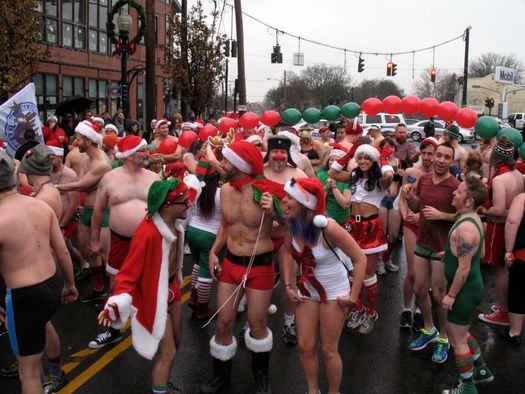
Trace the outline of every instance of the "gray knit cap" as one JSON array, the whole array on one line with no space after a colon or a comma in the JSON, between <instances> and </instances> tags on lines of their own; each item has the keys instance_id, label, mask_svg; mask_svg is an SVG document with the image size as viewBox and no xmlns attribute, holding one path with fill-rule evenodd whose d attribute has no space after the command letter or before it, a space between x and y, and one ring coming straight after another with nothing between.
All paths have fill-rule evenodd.
<instances>
[{"instance_id":1,"label":"gray knit cap","mask_svg":"<svg viewBox=\"0 0 525 394\"><path fill-rule=\"evenodd\" d=\"M35 146L26 152L21 162L20 167L20 172L22 173L38 175L49 175L52 171L52 164L51 157L53 153L47 146L40 144Z\"/></svg>"},{"instance_id":2,"label":"gray knit cap","mask_svg":"<svg viewBox=\"0 0 525 394\"><path fill-rule=\"evenodd\" d=\"M16 184L16 180L14 171L15 169L15 165L13 159L9 156L5 150L0 149L0 188L2 189L11 187Z\"/></svg>"}]
</instances>

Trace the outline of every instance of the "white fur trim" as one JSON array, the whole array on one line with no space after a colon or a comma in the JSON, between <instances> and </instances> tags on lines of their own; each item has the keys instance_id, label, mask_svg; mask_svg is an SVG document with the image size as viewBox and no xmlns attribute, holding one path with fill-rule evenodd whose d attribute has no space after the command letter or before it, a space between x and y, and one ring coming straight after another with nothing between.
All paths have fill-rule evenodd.
<instances>
[{"instance_id":1,"label":"white fur trim","mask_svg":"<svg viewBox=\"0 0 525 394\"><path fill-rule=\"evenodd\" d=\"M385 251L388 249L388 244L386 243L375 247L366 249L362 249L362 250L365 255L369 255Z\"/></svg>"},{"instance_id":2,"label":"white fur trim","mask_svg":"<svg viewBox=\"0 0 525 394\"><path fill-rule=\"evenodd\" d=\"M130 294L126 293L123 293L109 297L106 304L105 309L112 310L107 305L112 303L116 304L120 315L119 319L114 320L112 323L112 327L116 329L122 329L125 325L130 317L131 313L132 298Z\"/></svg>"},{"instance_id":3,"label":"white fur trim","mask_svg":"<svg viewBox=\"0 0 525 394\"><path fill-rule=\"evenodd\" d=\"M391 171L389 172L394 172L394 170L392 166L390 165L385 165L381 167L381 172L383 176L385 173Z\"/></svg>"},{"instance_id":4,"label":"white fur trim","mask_svg":"<svg viewBox=\"0 0 525 394\"><path fill-rule=\"evenodd\" d=\"M103 126L105 122L103 118L99 117L92 117L91 120L93 122L97 122L102 124Z\"/></svg>"},{"instance_id":5,"label":"white fur trim","mask_svg":"<svg viewBox=\"0 0 525 394\"><path fill-rule=\"evenodd\" d=\"M272 350L273 344L273 337L272 332L267 326L267 331L268 335L264 338L258 339L253 338L250 334L251 331L249 327L245 330L245 339L246 347L255 353L268 352Z\"/></svg>"},{"instance_id":6,"label":"white fur trim","mask_svg":"<svg viewBox=\"0 0 525 394\"><path fill-rule=\"evenodd\" d=\"M58 156L63 156L64 154L64 149L62 148L57 147L48 145L45 145L52 151L53 155Z\"/></svg>"},{"instance_id":7,"label":"white fur trim","mask_svg":"<svg viewBox=\"0 0 525 394\"><path fill-rule=\"evenodd\" d=\"M213 279L211 278L204 278L198 277L198 282L209 283L213 283Z\"/></svg>"},{"instance_id":8,"label":"white fur trim","mask_svg":"<svg viewBox=\"0 0 525 394\"><path fill-rule=\"evenodd\" d=\"M329 157L335 156L337 158L341 158L345 156L346 154L346 152L342 150L338 149L332 149L329 154Z\"/></svg>"},{"instance_id":9,"label":"white fur trim","mask_svg":"<svg viewBox=\"0 0 525 394\"><path fill-rule=\"evenodd\" d=\"M107 132L108 128L109 130L113 130L115 134L118 134L118 130L116 126L112 124L109 124L104 127L104 131Z\"/></svg>"},{"instance_id":10,"label":"white fur trim","mask_svg":"<svg viewBox=\"0 0 525 394\"><path fill-rule=\"evenodd\" d=\"M235 337L231 337L233 342L229 345L221 345L217 343L215 339L215 334L210 341L210 353L213 357L222 361L227 361L234 357L236 353L237 349L237 342Z\"/></svg>"},{"instance_id":11,"label":"white fur trim","mask_svg":"<svg viewBox=\"0 0 525 394\"><path fill-rule=\"evenodd\" d=\"M75 127L75 132L80 134L89 139L96 144L100 144L101 143L103 139L102 135L95 131L92 127L87 124L83 122L81 122Z\"/></svg>"},{"instance_id":12,"label":"white fur trim","mask_svg":"<svg viewBox=\"0 0 525 394\"><path fill-rule=\"evenodd\" d=\"M366 279L364 279L363 283L365 286L369 286L373 285L377 283L377 275L374 275L373 277Z\"/></svg>"},{"instance_id":13,"label":"white fur trim","mask_svg":"<svg viewBox=\"0 0 525 394\"><path fill-rule=\"evenodd\" d=\"M201 183L198 179L194 174L188 174L183 178L183 182L190 188L194 189L196 192L195 199L194 197L194 202L196 202L200 196L202 191L202 188Z\"/></svg>"},{"instance_id":14,"label":"white fur trim","mask_svg":"<svg viewBox=\"0 0 525 394\"><path fill-rule=\"evenodd\" d=\"M118 144L115 156L117 159L121 159L129 157L135 153L142 148L147 146L147 144L146 140L142 139L140 143L135 147L126 151L122 152L118 151Z\"/></svg>"},{"instance_id":15,"label":"white fur trim","mask_svg":"<svg viewBox=\"0 0 525 394\"><path fill-rule=\"evenodd\" d=\"M344 167L336 161L334 161L330 167L332 169L333 169L338 172L342 172L344 169Z\"/></svg>"},{"instance_id":16,"label":"white fur trim","mask_svg":"<svg viewBox=\"0 0 525 394\"><path fill-rule=\"evenodd\" d=\"M106 264L106 272L114 276L118 274L119 270L116 269L112 267L108 264Z\"/></svg>"},{"instance_id":17,"label":"white fur trim","mask_svg":"<svg viewBox=\"0 0 525 394\"><path fill-rule=\"evenodd\" d=\"M255 134L247 138L246 137L246 142L255 143L262 143L262 139L259 135Z\"/></svg>"},{"instance_id":18,"label":"white fur trim","mask_svg":"<svg viewBox=\"0 0 525 394\"><path fill-rule=\"evenodd\" d=\"M363 153L374 161L378 162L379 164L380 152L373 146L368 144L364 144L362 145L361 145L356 149L354 157L356 158L361 154Z\"/></svg>"},{"instance_id":19,"label":"white fur trim","mask_svg":"<svg viewBox=\"0 0 525 394\"><path fill-rule=\"evenodd\" d=\"M164 119L161 119L157 120L155 125L155 129L157 129L164 123L166 123L169 127L171 124L171 122L166 119L162 118Z\"/></svg>"},{"instance_id":20,"label":"white fur trim","mask_svg":"<svg viewBox=\"0 0 525 394\"><path fill-rule=\"evenodd\" d=\"M301 204L306 207L315 211L317 207L317 197L303 188L296 187L291 185L291 181L289 181L285 184L284 189L290 196L296 200Z\"/></svg>"},{"instance_id":21,"label":"white fur trim","mask_svg":"<svg viewBox=\"0 0 525 394\"><path fill-rule=\"evenodd\" d=\"M326 216L322 215L316 215L315 217L314 215L313 223L316 227L320 228L324 228L327 226L328 222Z\"/></svg>"},{"instance_id":22,"label":"white fur trim","mask_svg":"<svg viewBox=\"0 0 525 394\"><path fill-rule=\"evenodd\" d=\"M237 168L243 172L247 174L251 174L252 172L252 166L247 162L240 156L230 148L226 146L227 147L224 147L222 152L224 157L232 164Z\"/></svg>"}]
</instances>

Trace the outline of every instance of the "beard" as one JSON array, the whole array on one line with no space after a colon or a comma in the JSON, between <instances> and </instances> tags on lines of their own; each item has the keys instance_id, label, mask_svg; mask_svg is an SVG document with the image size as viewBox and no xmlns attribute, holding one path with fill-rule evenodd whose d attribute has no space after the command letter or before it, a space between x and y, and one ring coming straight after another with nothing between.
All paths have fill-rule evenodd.
<instances>
[{"instance_id":1,"label":"beard","mask_svg":"<svg viewBox=\"0 0 525 394\"><path fill-rule=\"evenodd\" d=\"M273 170L279 172L283 171L286 167L287 166L287 162L283 160L272 160L271 166Z\"/></svg>"},{"instance_id":2,"label":"beard","mask_svg":"<svg viewBox=\"0 0 525 394\"><path fill-rule=\"evenodd\" d=\"M397 137L395 138L396 142L399 142L397 143L402 144L406 142L406 138L401 137Z\"/></svg>"},{"instance_id":3,"label":"beard","mask_svg":"<svg viewBox=\"0 0 525 394\"><path fill-rule=\"evenodd\" d=\"M227 182L231 181L239 175L241 171L235 167L232 167L230 170L226 171L226 172L224 176L224 181Z\"/></svg>"},{"instance_id":4,"label":"beard","mask_svg":"<svg viewBox=\"0 0 525 394\"><path fill-rule=\"evenodd\" d=\"M145 157L147 158L142 159L139 157L134 155L132 158L132 162L135 166L143 168L146 168L149 164L149 158Z\"/></svg>"}]
</instances>

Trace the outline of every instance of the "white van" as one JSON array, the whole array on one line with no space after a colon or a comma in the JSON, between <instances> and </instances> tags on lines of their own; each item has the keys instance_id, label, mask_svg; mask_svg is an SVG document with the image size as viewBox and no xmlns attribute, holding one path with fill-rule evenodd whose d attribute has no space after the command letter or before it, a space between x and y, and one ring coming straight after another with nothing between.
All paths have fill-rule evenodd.
<instances>
[{"instance_id":1,"label":"white van","mask_svg":"<svg viewBox=\"0 0 525 394\"><path fill-rule=\"evenodd\" d=\"M525 113L512 113L508 115L507 120L508 118L508 123L513 127L519 130L523 129L525 121Z\"/></svg>"},{"instance_id":2,"label":"white van","mask_svg":"<svg viewBox=\"0 0 525 394\"><path fill-rule=\"evenodd\" d=\"M357 119L365 131L370 125L376 125L380 127L381 132L385 135L393 135L396 125L400 123L406 124L403 114L395 114L379 113L375 115L360 114Z\"/></svg>"}]
</instances>

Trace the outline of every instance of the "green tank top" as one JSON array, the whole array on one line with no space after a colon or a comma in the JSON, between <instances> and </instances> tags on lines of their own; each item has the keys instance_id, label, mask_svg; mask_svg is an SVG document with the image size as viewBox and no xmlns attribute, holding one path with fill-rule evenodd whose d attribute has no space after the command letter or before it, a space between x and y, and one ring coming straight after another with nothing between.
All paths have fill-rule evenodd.
<instances>
[{"instance_id":1,"label":"green tank top","mask_svg":"<svg viewBox=\"0 0 525 394\"><path fill-rule=\"evenodd\" d=\"M483 232L474 218L470 217L466 217L457 221L450 230L448 235L445 249L444 264L445 264L444 269L448 285L447 286L447 290L451 285L459 265L458 259L452 252L450 245L451 244L450 239L452 232L462 223L468 221L473 222L480 234L480 242L476 253L472 259L470 273L463 287L462 291L473 285L478 284L479 282L483 283L480 268L480 257L482 250L484 236Z\"/></svg>"}]
</instances>

